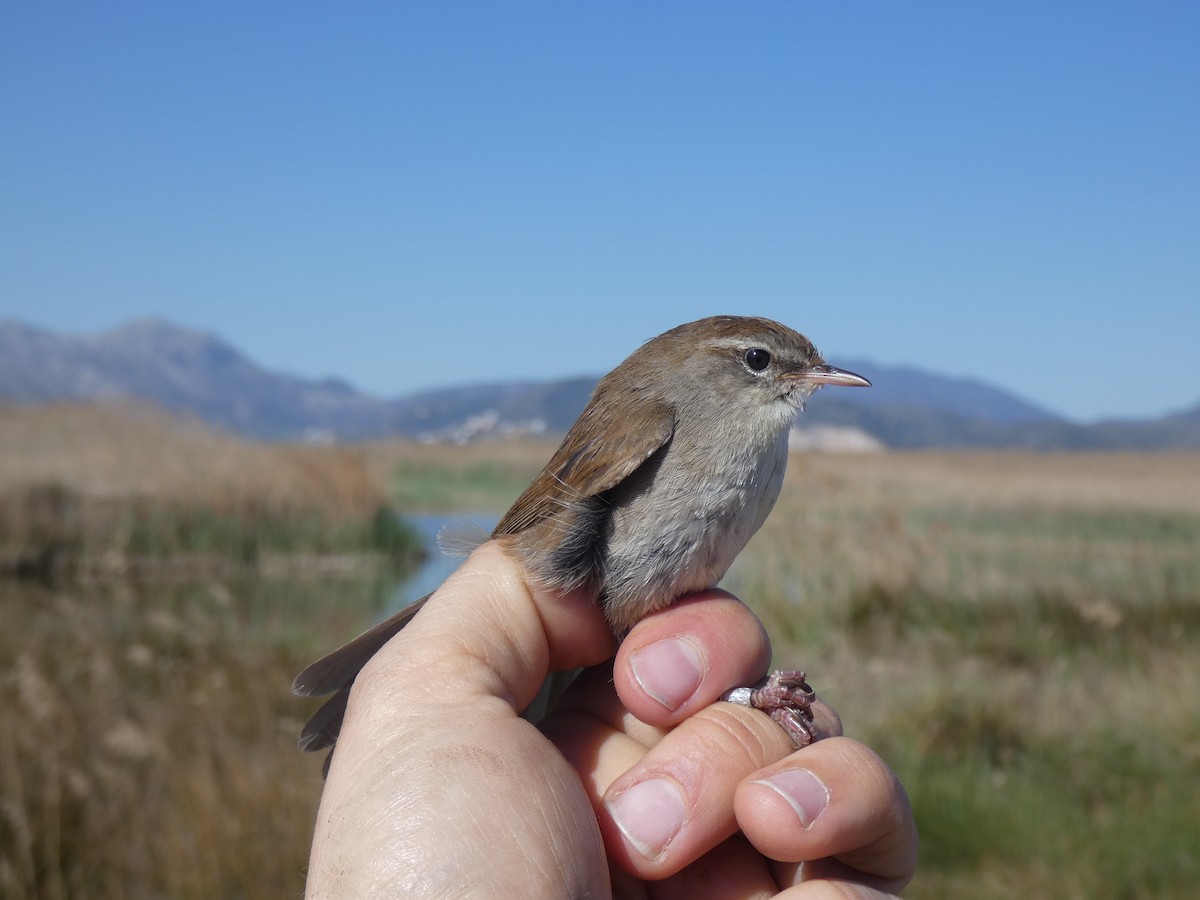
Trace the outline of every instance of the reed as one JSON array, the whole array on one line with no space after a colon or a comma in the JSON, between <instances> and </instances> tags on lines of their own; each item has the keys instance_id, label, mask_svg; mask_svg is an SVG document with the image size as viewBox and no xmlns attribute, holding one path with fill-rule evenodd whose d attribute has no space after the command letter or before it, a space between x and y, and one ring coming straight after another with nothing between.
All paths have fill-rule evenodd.
<instances>
[{"instance_id":1,"label":"reed","mask_svg":"<svg viewBox=\"0 0 1200 900\"><path fill-rule=\"evenodd\" d=\"M813 454L795 458L778 508L732 569L725 584L758 611L774 641L777 665L806 667L813 685L840 710L849 733L878 749L900 774L911 794L922 834L921 871L907 895L921 898L1041 896L1090 898L1191 897L1200 878L1200 822L1193 785L1200 774L1200 528L1200 456L1192 454L929 453ZM523 468L508 447L498 461L493 447L466 447L403 459L404 447L391 446L393 488L430 509L504 509L553 448L537 443ZM453 489L469 484L469 502Z\"/></svg>"},{"instance_id":2,"label":"reed","mask_svg":"<svg viewBox=\"0 0 1200 900\"><path fill-rule=\"evenodd\" d=\"M921 865L911 897L1191 897L1200 878L1200 821L1193 787L1200 779L1200 455L964 453L805 455L795 459L777 509L725 581L763 617L780 665L800 665L843 716L848 733L879 749L911 793L922 835ZM146 503L141 537L116 544L173 560L215 545L240 547L246 533L220 516L267 510L293 529L262 539L255 568L201 569L188 580L96 579L53 584L1 579L0 703L0 897L275 897L299 894L320 782L318 760L295 751L294 736L309 706L289 696L288 685L298 667L372 619L384 590L376 577L269 579L264 561L354 545L338 528L389 530L392 518L376 518L382 502L415 512L503 511L551 453L551 444L510 442L452 448L393 442L331 449L255 444L148 413L0 409L0 495L21 514L0 513L9 547L20 530L96 536L137 531L112 525Z\"/></svg>"},{"instance_id":3,"label":"reed","mask_svg":"<svg viewBox=\"0 0 1200 900\"><path fill-rule=\"evenodd\" d=\"M199 574L243 568L312 568L312 557L341 557L340 569L368 569L379 554L400 566L410 564L423 550L417 537L393 512L383 486L369 472L360 449L282 445L246 441L196 423L138 407L61 406L0 408L0 573L62 579L156 574Z\"/></svg>"},{"instance_id":4,"label":"reed","mask_svg":"<svg viewBox=\"0 0 1200 900\"><path fill-rule=\"evenodd\" d=\"M0 685L8 699L0 708L0 895L8 898L251 897L299 896L320 785L320 761L294 747L304 710L288 689L291 676L317 651L319 630L352 630L378 601L360 582L245 582L213 580L199 583L117 583L68 587L0 581L0 595L6 626L0 634Z\"/></svg>"},{"instance_id":5,"label":"reed","mask_svg":"<svg viewBox=\"0 0 1200 900\"><path fill-rule=\"evenodd\" d=\"M257 444L143 408L61 406L0 409L0 690L8 700L0 706L0 897L298 897L320 786L320 760L297 751L294 741L308 708L290 693L290 681L301 666L329 648L330 635L350 636L377 613L390 580L421 551L415 535L391 512L383 486L368 472L360 449Z\"/></svg>"},{"instance_id":6,"label":"reed","mask_svg":"<svg viewBox=\"0 0 1200 900\"><path fill-rule=\"evenodd\" d=\"M758 609L776 642L777 661L807 667L814 685L841 711L849 733L879 749L900 773L912 796L923 838L921 871L910 894L919 897L1188 897L1200 877L1200 822L1191 785L1200 773L1200 718L1195 715L1200 673L1200 456L1019 455L965 453L811 458L797 467L774 515L737 564L727 585Z\"/></svg>"}]
</instances>

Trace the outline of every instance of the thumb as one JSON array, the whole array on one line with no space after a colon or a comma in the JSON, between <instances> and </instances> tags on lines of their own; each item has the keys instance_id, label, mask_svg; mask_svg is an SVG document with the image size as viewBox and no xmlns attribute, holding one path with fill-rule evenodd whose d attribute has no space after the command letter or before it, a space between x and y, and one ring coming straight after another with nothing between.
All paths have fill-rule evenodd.
<instances>
[{"instance_id":1,"label":"thumb","mask_svg":"<svg viewBox=\"0 0 1200 900\"><path fill-rule=\"evenodd\" d=\"M582 896L587 885L607 884L607 867L600 832L577 772L542 734L516 714L528 704L551 669L596 663L613 653L613 639L601 615L583 595L531 590L518 563L496 541L479 548L398 634L369 661L354 682L321 802L314 834L307 897L411 896L419 881L421 895Z\"/></svg>"},{"instance_id":2,"label":"thumb","mask_svg":"<svg viewBox=\"0 0 1200 900\"><path fill-rule=\"evenodd\" d=\"M558 593L531 586L517 560L502 545L503 539L486 542L427 600L424 607L403 630L377 653L359 676L360 681L381 678L403 688L413 700L460 704L470 696L490 695L506 700L519 712L531 702L549 672L593 665L611 657L616 649L612 633L595 604L581 591Z\"/></svg>"}]
</instances>

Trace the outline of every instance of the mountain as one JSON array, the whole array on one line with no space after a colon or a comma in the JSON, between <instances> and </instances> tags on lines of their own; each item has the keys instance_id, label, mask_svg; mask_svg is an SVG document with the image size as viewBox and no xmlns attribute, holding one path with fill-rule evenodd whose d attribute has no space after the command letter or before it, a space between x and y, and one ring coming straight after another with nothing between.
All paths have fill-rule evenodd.
<instances>
[{"instance_id":1,"label":"mountain","mask_svg":"<svg viewBox=\"0 0 1200 900\"><path fill-rule=\"evenodd\" d=\"M508 432L563 432L585 404L597 378L593 376L542 382L511 382L447 388L391 399L375 398L338 379L312 380L265 370L218 337L149 318L96 336L67 336L12 321L0 322L0 400L21 403L79 400L135 399L194 416L240 434L269 439L319 438L349 440L398 435L429 439L462 440ZM811 399L800 425L830 434L859 434L894 448L977 447L1048 449L1200 449L1200 407L1155 420L1075 424L1004 390L973 379L951 378L912 368L882 366L866 360L838 360L842 365L873 380L871 390L824 390Z\"/></svg>"},{"instance_id":2,"label":"mountain","mask_svg":"<svg viewBox=\"0 0 1200 900\"><path fill-rule=\"evenodd\" d=\"M450 437L460 436L464 425L481 416L531 431L565 432L583 409L598 379L594 377L577 377L547 382L516 382L457 387L415 394L393 401L396 423L401 433L423 436Z\"/></svg>"},{"instance_id":3,"label":"mountain","mask_svg":"<svg viewBox=\"0 0 1200 900\"><path fill-rule=\"evenodd\" d=\"M874 384L871 390L850 392L846 398L854 408L883 409L887 408L930 409L949 415L979 419L1000 425L1058 421L1059 417L1045 409L1008 392L975 379L943 376L906 366L887 366L860 359L838 359L838 365L867 377Z\"/></svg>"},{"instance_id":4,"label":"mountain","mask_svg":"<svg viewBox=\"0 0 1200 900\"><path fill-rule=\"evenodd\" d=\"M291 438L318 431L351 437L383 433L390 429L388 405L359 392L344 382L333 379L314 381L263 370L217 337L149 318L98 336L65 336L14 322L0 323L0 397L23 403L63 400L106 400L130 398L151 402L173 412L187 412L232 431L268 438Z\"/></svg>"}]
</instances>

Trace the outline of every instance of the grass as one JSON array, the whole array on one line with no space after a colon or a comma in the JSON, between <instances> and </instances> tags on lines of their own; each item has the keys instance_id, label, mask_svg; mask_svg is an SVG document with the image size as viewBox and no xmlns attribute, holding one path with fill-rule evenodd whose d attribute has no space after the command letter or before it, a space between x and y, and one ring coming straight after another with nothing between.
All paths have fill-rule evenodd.
<instances>
[{"instance_id":1,"label":"grass","mask_svg":"<svg viewBox=\"0 0 1200 900\"><path fill-rule=\"evenodd\" d=\"M459 445L388 443L371 445L365 450L368 466L387 487L389 497L397 507L411 513L485 512L502 513L534 478L553 451L554 444L546 442L500 441L487 444L488 454L481 456L478 445Z\"/></svg>"},{"instance_id":2,"label":"grass","mask_svg":"<svg viewBox=\"0 0 1200 900\"><path fill-rule=\"evenodd\" d=\"M725 580L766 622L779 664L802 665L854 735L878 750L899 773L912 797L922 835L921 867L908 897L1191 897L1200 878L1200 715L1200 455L894 453L859 456L811 455L794 461L778 508ZM502 512L554 449L546 443L439 447L394 443L323 449L252 444L144 412L79 410L0 411L0 498L50 491L5 527L50 529L139 503L148 505L136 551L170 559L259 539L255 567L201 568L189 580L77 580L53 585L1 579L0 703L0 897L274 897L300 894L321 762L294 750L294 736L308 708L286 690L297 667L368 622L382 591L372 578L276 580L263 562L351 546L393 523L375 512L389 502L412 512ZM246 513L240 526L223 524L220 514L250 510L279 512L284 530L267 537ZM89 528L87 540L133 530Z\"/></svg>"},{"instance_id":3,"label":"grass","mask_svg":"<svg viewBox=\"0 0 1200 900\"><path fill-rule=\"evenodd\" d=\"M0 582L6 627L0 637L0 687L8 699L0 709L0 896L12 898L75 897L299 897L320 784L320 759L295 750L303 710L287 689L292 675L322 647L318 631L352 632L377 599L359 582L213 582L98 585L50 588L30 583ZM329 594L340 595L341 607L331 607Z\"/></svg>"},{"instance_id":4,"label":"grass","mask_svg":"<svg viewBox=\"0 0 1200 900\"><path fill-rule=\"evenodd\" d=\"M1200 460L1196 455L964 453L896 453L858 456L815 455L795 460L778 507L725 582L760 613L773 637L778 664L807 668L814 686L840 710L849 733L879 750L901 776L913 800L922 836L921 869L908 895L919 898L1040 896L1073 898L1191 897L1200 878L1200 813L1194 786L1200 775ZM553 448L537 444L524 470L489 447L452 448L391 468L394 489L426 509L502 511Z\"/></svg>"},{"instance_id":5,"label":"grass","mask_svg":"<svg viewBox=\"0 0 1200 900\"><path fill-rule=\"evenodd\" d=\"M1200 781L1200 570L1200 458L1159 456L1033 456L990 454L900 454L868 458L815 457L792 474L778 509L737 565L727 584L759 610L775 640L779 662L802 662L816 687L842 712L849 733L876 747L901 775L913 799L922 835L921 870L910 894L917 897L1186 897L1200 878L1200 814L1193 785Z\"/></svg>"},{"instance_id":6,"label":"grass","mask_svg":"<svg viewBox=\"0 0 1200 900\"><path fill-rule=\"evenodd\" d=\"M380 555L399 567L411 564L423 551L418 538L394 513L382 485L369 473L361 451L347 448L276 445L248 442L197 424L136 407L0 407L0 573L61 579L155 572L192 573L235 568L266 569L339 557L340 569L368 570Z\"/></svg>"},{"instance_id":7,"label":"grass","mask_svg":"<svg viewBox=\"0 0 1200 900\"><path fill-rule=\"evenodd\" d=\"M0 577L0 588L0 691L7 701L0 705L0 898L299 897L319 791L321 759L299 753L294 744L308 708L290 694L290 680L301 667L373 618L396 566L412 564L417 538L391 511L382 485L369 473L361 449L256 444L144 409L67 407L0 408Z\"/></svg>"}]
</instances>

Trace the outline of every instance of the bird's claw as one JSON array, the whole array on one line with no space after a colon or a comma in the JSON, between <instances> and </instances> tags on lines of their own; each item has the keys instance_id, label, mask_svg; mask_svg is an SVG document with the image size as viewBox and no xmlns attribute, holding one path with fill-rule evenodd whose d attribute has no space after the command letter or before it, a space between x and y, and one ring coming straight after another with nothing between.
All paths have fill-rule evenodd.
<instances>
[{"instance_id":1,"label":"bird's claw","mask_svg":"<svg viewBox=\"0 0 1200 900\"><path fill-rule=\"evenodd\" d=\"M806 673L799 671L775 671L753 687L733 689L720 699L762 710L784 729L797 749L807 746L814 740L812 703L816 695L806 681Z\"/></svg>"}]
</instances>

